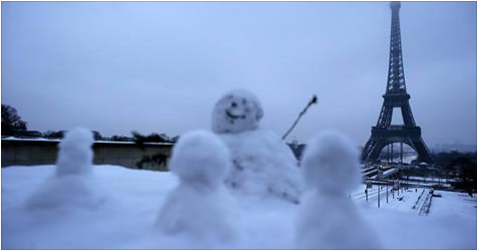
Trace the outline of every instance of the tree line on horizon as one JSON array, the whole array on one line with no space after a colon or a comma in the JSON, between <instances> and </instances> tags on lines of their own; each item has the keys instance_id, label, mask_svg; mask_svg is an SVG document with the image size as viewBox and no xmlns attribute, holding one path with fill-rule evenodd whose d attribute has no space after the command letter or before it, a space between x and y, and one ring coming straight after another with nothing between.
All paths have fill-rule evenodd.
<instances>
[{"instance_id":1,"label":"tree line on horizon","mask_svg":"<svg viewBox=\"0 0 477 250\"><path fill-rule=\"evenodd\" d=\"M2 131L1 132L2 137L5 136L10 136L24 138L35 138L58 139L62 139L67 131L64 130L57 130L59 131L49 130L44 132L28 130L28 123L22 119L15 108L6 104L1 104ZM99 131L93 130L94 141L126 141L135 142L140 146L148 142L165 142L174 143L178 140L179 136L171 137L164 133L152 133L148 135L144 135L136 131L132 131L130 136L118 135L114 135L110 137L103 136Z\"/></svg>"}]
</instances>

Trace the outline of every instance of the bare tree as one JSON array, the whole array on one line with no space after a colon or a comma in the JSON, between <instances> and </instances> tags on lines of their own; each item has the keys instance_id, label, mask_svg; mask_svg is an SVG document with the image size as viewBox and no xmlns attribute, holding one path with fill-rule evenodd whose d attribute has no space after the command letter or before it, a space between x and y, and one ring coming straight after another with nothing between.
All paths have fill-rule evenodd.
<instances>
[{"instance_id":1,"label":"bare tree","mask_svg":"<svg viewBox=\"0 0 477 250\"><path fill-rule=\"evenodd\" d=\"M27 130L27 122L23 121L19 115L18 114L16 109L8 105L2 103L1 108L1 114L2 132L1 130L2 135L15 135L16 132L22 132Z\"/></svg>"}]
</instances>

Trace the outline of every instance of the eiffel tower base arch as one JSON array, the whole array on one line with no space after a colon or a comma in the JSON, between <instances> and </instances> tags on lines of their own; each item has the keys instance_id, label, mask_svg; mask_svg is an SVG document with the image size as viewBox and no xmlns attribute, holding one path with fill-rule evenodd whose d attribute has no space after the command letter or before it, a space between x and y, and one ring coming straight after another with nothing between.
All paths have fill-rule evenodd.
<instances>
[{"instance_id":1,"label":"eiffel tower base arch","mask_svg":"<svg viewBox=\"0 0 477 250\"><path fill-rule=\"evenodd\" d=\"M364 148L362 152L362 156L361 160L368 163L375 162L379 160L380 153L384 147L390 144L395 143L402 143L407 145L414 149L418 155L418 161L421 162L433 163L432 157L431 157L428 149L421 136L421 129L417 126L413 127L397 126L391 126L387 128L381 128L373 127L371 136Z\"/></svg>"}]
</instances>

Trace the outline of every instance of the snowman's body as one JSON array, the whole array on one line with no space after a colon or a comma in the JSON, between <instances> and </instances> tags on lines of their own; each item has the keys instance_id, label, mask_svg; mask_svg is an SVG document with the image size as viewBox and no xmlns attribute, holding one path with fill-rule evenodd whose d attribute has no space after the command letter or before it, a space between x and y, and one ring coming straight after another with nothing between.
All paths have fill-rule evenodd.
<instances>
[{"instance_id":1,"label":"snowman's body","mask_svg":"<svg viewBox=\"0 0 477 250\"><path fill-rule=\"evenodd\" d=\"M291 150L281 139L278 135L271 131L260 128L259 122L263 115L263 110L257 97L248 91L236 90L228 93L221 98L215 106L212 117L212 128L220 137L229 148L231 155L232 166L225 179L226 185L235 192L265 196L274 196L295 203L299 202L301 191L301 180L297 162Z\"/></svg>"}]
</instances>

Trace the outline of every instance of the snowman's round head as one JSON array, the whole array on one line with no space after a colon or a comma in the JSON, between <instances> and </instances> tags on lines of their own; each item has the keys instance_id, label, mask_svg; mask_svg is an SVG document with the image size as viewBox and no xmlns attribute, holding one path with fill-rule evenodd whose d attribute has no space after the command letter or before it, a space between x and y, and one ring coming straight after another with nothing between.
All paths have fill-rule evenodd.
<instances>
[{"instance_id":1,"label":"snowman's round head","mask_svg":"<svg viewBox=\"0 0 477 250\"><path fill-rule=\"evenodd\" d=\"M229 151L222 141L214 133L198 130L181 135L177 143L174 147L169 167L173 173L177 175L183 183L203 187L215 187L221 183L225 176L227 170L230 164Z\"/></svg>"},{"instance_id":2,"label":"snowman's round head","mask_svg":"<svg viewBox=\"0 0 477 250\"><path fill-rule=\"evenodd\" d=\"M303 171L305 183L309 189L316 189L321 192L336 194L345 194L352 191L360 182L361 178L359 167L359 154L357 149L349 138L338 131L330 130L321 133L311 139L308 144L305 150L302 161Z\"/></svg>"},{"instance_id":3,"label":"snowman's round head","mask_svg":"<svg viewBox=\"0 0 477 250\"><path fill-rule=\"evenodd\" d=\"M263 109L259 100L253 93L245 90L233 90L224 95L215 105L212 116L212 130L217 133L239 133L244 131L256 129L260 120L263 116Z\"/></svg>"},{"instance_id":4,"label":"snowman's round head","mask_svg":"<svg viewBox=\"0 0 477 250\"><path fill-rule=\"evenodd\" d=\"M78 174L85 173L90 171L92 167L93 157L92 145L94 141L93 135L91 131L86 129L80 128L76 128L67 132L64 138L59 145L60 150L59 152L58 167L57 171L58 175Z\"/></svg>"}]
</instances>

